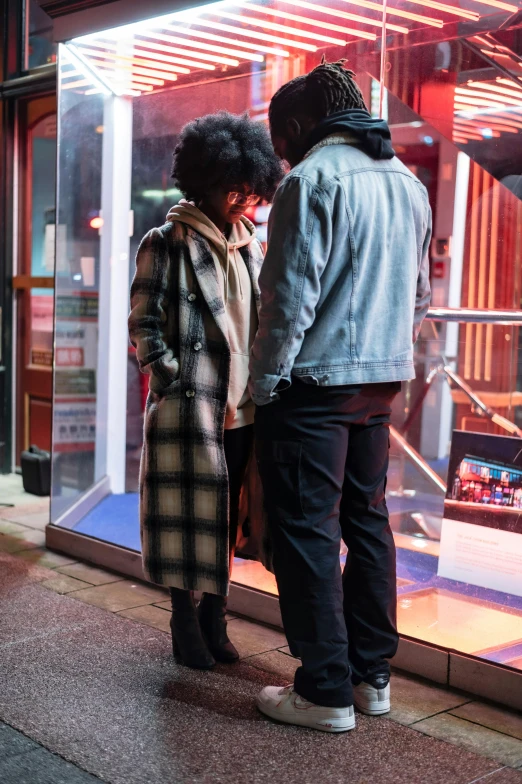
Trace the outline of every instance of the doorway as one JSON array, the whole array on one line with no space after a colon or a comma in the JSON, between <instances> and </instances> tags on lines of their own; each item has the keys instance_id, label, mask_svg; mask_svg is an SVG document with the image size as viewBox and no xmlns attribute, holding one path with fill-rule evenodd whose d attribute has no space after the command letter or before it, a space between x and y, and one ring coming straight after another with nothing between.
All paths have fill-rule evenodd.
<instances>
[{"instance_id":1,"label":"doorway","mask_svg":"<svg viewBox=\"0 0 522 784\"><path fill-rule=\"evenodd\" d=\"M15 339L14 354L16 365L16 385L14 422L16 427L14 464L19 466L21 452L33 444L49 451L51 447L52 412L53 321L54 295L56 159L56 94L19 101L17 130L18 166L17 230L14 251Z\"/></svg>"}]
</instances>

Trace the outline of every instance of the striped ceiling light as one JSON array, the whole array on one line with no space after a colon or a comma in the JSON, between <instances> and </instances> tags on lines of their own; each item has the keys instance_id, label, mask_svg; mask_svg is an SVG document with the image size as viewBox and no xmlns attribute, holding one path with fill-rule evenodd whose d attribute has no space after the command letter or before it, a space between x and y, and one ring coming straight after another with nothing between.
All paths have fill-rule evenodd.
<instances>
[{"instance_id":1,"label":"striped ceiling light","mask_svg":"<svg viewBox=\"0 0 522 784\"><path fill-rule=\"evenodd\" d=\"M454 105L455 109L453 139L456 143L465 144L469 142L500 137L504 134L519 134L522 130L522 77L512 79L499 77L491 80L472 80L456 88Z\"/></svg>"},{"instance_id":2,"label":"striped ceiling light","mask_svg":"<svg viewBox=\"0 0 522 784\"><path fill-rule=\"evenodd\" d=\"M329 47L344 48L361 41L375 41L381 37L383 25L383 0L248 0L226 0L197 8L78 38L66 45L61 72L61 89L95 94L100 93L137 96L170 87L176 81L189 78L195 73L229 74L250 63L264 64L268 58L289 58L304 54L314 54ZM426 27L441 28L447 23L458 21L475 22L487 15L500 12L515 13L520 5L502 0L468 0L465 7L455 0L386 0L386 32L406 35L413 30ZM472 97L462 90L457 97L464 108ZM473 88L473 95L482 101L486 100L478 88ZM511 96L498 93L497 105ZM491 46L486 39L479 46Z\"/></svg>"}]
</instances>

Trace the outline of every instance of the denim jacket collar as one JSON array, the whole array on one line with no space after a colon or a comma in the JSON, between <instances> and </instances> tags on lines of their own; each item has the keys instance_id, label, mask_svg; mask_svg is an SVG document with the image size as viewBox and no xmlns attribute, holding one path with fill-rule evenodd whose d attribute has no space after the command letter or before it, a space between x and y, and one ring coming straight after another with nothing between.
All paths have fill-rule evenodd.
<instances>
[{"instance_id":1,"label":"denim jacket collar","mask_svg":"<svg viewBox=\"0 0 522 784\"><path fill-rule=\"evenodd\" d=\"M335 133L324 138L310 149L305 155L303 159L304 160L320 149L328 146L345 144L352 145L360 144L360 141L353 135L347 132L342 133Z\"/></svg>"}]
</instances>

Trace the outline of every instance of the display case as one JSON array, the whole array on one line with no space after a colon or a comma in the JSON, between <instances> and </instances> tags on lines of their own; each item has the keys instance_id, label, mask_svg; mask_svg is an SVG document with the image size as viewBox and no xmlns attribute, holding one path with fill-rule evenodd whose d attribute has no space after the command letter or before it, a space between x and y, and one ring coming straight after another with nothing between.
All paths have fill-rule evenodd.
<instances>
[{"instance_id":1,"label":"display case","mask_svg":"<svg viewBox=\"0 0 522 784\"><path fill-rule=\"evenodd\" d=\"M434 235L431 250L432 308L416 347L416 379L404 385L393 412L388 503L398 556L398 604L404 666L444 681L451 656L493 665L510 675L522 669L522 531L517 522L521 504L522 404L522 362L520 346L522 262L522 0L399 1L383 4L361 0L265 0L237 1L182 10L104 30L97 15L90 29L59 44L58 188L56 246L52 520L47 532L49 546L140 577L138 504L139 467L146 388L126 333L129 291L137 247L146 230L164 223L167 210L181 197L169 179L172 152L183 124L197 116L223 109L266 122L270 97L283 83L317 65L324 53L329 60L345 59L356 74L371 113L389 120L396 152L427 187L434 214ZM230 607L265 621L278 623L275 580L256 562L236 557ZM428 645L439 677L408 661L422 655ZM250 212L264 239L268 207ZM494 564L481 545L487 534L490 548L501 554Z\"/></svg>"}]
</instances>

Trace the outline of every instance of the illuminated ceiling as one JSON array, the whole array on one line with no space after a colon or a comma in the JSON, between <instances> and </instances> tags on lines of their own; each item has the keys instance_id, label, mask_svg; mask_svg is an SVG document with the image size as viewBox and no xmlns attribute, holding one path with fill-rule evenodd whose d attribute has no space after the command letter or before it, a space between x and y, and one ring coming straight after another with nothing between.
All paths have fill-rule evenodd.
<instances>
[{"instance_id":1,"label":"illuminated ceiling","mask_svg":"<svg viewBox=\"0 0 522 784\"><path fill-rule=\"evenodd\" d=\"M522 60L518 58L507 48L485 37L477 36L471 40L489 60L500 65L506 75L487 80L471 80L455 87L453 141L460 144L487 139L498 138L505 134L518 134L522 128Z\"/></svg>"},{"instance_id":2,"label":"illuminated ceiling","mask_svg":"<svg viewBox=\"0 0 522 784\"><path fill-rule=\"evenodd\" d=\"M362 41L377 42L383 34L383 4L369 0L330 0L326 2L303 0L277 0L245 2L228 0L79 38L62 47L60 82L62 90L72 90L88 95L96 94L138 96L169 88L178 80L192 80L193 76L231 75L249 63L261 66L269 61L316 53L327 48L341 49L335 54L342 55L342 49ZM508 74L515 77L476 81L456 85L454 100L454 141L460 144L519 132L522 127L522 63L514 61L508 48L492 44L489 37L476 36L473 40L478 48L494 62L510 68ZM451 1L425 0L389 0L386 7L386 33L407 35L422 28L441 28L454 21L474 23L489 15L502 13L508 16L520 10L520 4L503 0L467 0L466 9Z\"/></svg>"}]
</instances>

